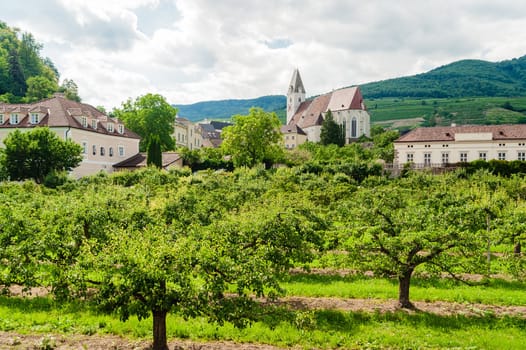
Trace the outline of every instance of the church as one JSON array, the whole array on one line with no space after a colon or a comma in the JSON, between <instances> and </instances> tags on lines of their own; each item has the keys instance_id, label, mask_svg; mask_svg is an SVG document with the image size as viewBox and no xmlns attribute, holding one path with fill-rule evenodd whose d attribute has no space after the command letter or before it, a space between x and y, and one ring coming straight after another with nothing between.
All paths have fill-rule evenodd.
<instances>
[{"instance_id":1,"label":"church","mask_svg":"<svg viewBox=\"0 0 526 350\"><path fill-rule=\"evenodd\" d=\"M298 69L295 69L292 76L288 89L287 96L287 125L282 128L282 131L293 130L305 133L307 141L316 142L320 141L321 126L328 111L330 110L335 121L345 129L345 139L347 144L357 140L361 135L370 136L370 116L364 103L360 88L357 86L340 89L306 100L306 92ZM290 138L296 135L285 135Z\"/></svg>"}]
</instances>

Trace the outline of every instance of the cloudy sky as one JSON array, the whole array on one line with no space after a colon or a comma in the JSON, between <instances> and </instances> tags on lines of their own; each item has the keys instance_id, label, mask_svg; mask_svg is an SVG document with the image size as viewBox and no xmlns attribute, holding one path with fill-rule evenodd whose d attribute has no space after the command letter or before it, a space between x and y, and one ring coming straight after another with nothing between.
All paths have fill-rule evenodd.
<instances>
[{"instance_id":1,"label":"cloudy sky","mask_svg":"<svg viewBox=\"0 0 526 350\"><path fill-rule=\"evenodd\" d=\"M299 67L308 96L326 92L340 87L419 73L464 58L498 61L526 55L526 2L519 0L325 0L61 0L1 1L0 19L12 27L31 32L44 46L42 55L51 58L61 73L61 78L73 79L79 87L79 93L84 102L109 108L118 106L129 97L134 98L149 92L163 94L171 104L184 104L206 100L250 98L273 94L285 94L294 68Z\"/></svg>"}]
</instances>

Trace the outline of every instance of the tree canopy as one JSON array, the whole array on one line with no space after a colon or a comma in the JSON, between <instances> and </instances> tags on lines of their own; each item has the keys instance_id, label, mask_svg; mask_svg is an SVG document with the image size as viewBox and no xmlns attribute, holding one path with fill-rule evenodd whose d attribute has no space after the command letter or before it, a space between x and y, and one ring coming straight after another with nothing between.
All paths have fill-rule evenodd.
<instances>
[{"instance_id":1,"label":"tree canopy","mask_svg":"<svg viewBox=\"0 0 526 350\"><path fill-rule=\"evenodd\" d=\"M268 162L273 163L280 160L283 156L282 136L280 132L280 122L275 113L266 112L260 108L251 108L248 115L236 115L232 117L234 125L224 128L222 132L223 142L221 146L225 154L230 155L236 167L243 166L248 166L250 167L263 162Z\"/></svg>"},{"instance_id":2,"label":"tree canopy","mask_svg":"<svg viewBox=\"0 0 526 350\"><path fill-rule=\"evenodd\" d=\"M344 128L335 121L333 117L332 113L329 109L326 114L323 122L321 127L320 138L320 143L324 145L335 144L341 147L341 146L345 145L345 132Z\"/></svg>"},{"instance_id":3,"label":"tree canopy","mask_svg":"<svg viewBox=\"0 0 526 350\"><path fill-rule=\"evenodd\" d=\"M138 97L135 100L129 99L122 104L121 108L114 108L112 114L123 121L126 127L141 136L140 147L141 151L146 151L151 142L151 138L155 136L158 137L163 151L172 150L175 148L175 142L172 136L174 130L174 126L177 110L169 104L163 96L151 93Z\"/></svg>"},{"instance_id":4,"label":"tree canopy","mask_svg":"<svg viewBox=\"0 0 526 350\"><path fill-rule=\"evenodd\" d=\"M38 43L31 33L24 33L20 34L18 30L8 27L5 23L0 22L0 61L0 100L11 103L26 102L30 102L51 96L52 93L58 91L58 85L59 75L57 70L52 61L48 58L41 57L42 44Z\"/></svg>"},{"instance_id":5,"label":"tree canopy","mask_svg":"<svg viewBox=\"0 0 526 350\"><path fill-rule=\"evenodd\" d=\"M5 147L0 150L0 165L4 173L9 179L14 180L34 179L38 183L42 183L45 177L53 172L68 171L78 166L82 159L81 153L83 148L69 139L65 141L59 138L56 133L45 127L39 127L25 133L17 129L10 133L4 141Z\"/></svg>"}]
</instances>

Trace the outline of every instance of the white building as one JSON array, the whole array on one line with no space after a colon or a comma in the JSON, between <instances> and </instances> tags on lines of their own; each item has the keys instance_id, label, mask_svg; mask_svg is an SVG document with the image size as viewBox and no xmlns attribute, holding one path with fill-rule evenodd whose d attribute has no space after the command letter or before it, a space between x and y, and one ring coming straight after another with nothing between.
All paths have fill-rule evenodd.
<instances>
[{"instance_id":1,"label":"white building","mask_svg":"<svg viewBox=\"0 0 526 350\"><path fill-rule=\"evenodd\" d=\"M201 128L187 119L177 116L174 125L174 131L173 136L176 142L176 146L181 147L185 147L191 150L201 148L203 145L203 138Z\"/></svg>"},{"instance_id":2,"label":"white building","mask_svg":"<svg viewBox=\"0 0 526 350\"><path fill-rule=\"evenodd\" d=\"M418 166L430 167L479 160L526 160L526 125L519 124L517 125L491 125L436 127L418 128L402 136L394 142L395 154L394 165L403 165L410 162Z\"/></svg>"},{"instance_id":3,"label":"white building","mask_svg":"<svg viewBox=\"0 0 526 350\"><path fill-rule=\"evenodd\" d=\"M335 90L331 92L314 98L309 100L305 99L306 92L298 69L295 69L290 82L287 95L287 125L300 127L307 136L307 141L319 142L320 138L321 126L324 120L326 113L330 110L335 121L344 127L346 143L354 141L363 135L370 136L370 116L366 109L361 92L358 86Z\"/></svg>"},{"instance_id":4,"label":"white building","mask_svg":"<svg viewBox=\"0 0 526 350\"><path fill-rule=\"evenodd\" d=\"M16 129L23 131L27 131L37 127L47 126L64 140L69 139L81 145L83 150L83 159L80 165L71 172L76 177L95 174L101 171L112 173L113 165L139 153L139 146L140 136L125 128L121 122L106 115L90 105L69 100L61 96L55 96L41 101L27 104L10 104L0 103L0 146L3 146L3 141L9 133Z\"/></svg>"}]
</instances>

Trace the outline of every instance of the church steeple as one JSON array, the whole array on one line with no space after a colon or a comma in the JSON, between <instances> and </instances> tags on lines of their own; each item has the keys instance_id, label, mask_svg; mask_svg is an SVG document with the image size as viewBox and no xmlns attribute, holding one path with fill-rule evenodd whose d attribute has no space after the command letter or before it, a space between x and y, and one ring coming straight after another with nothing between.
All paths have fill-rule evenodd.
<instances>
[{"instance_id":1,"label":"church steeple","mask_svg":"<svg viewBox=\"0 0 526 350\"><path fill-rule=\"evenodd\" d=\"M305 89L298 69L296 68L293 73L289 86L287 94L287 124L289 124L301 103L305 101Z\"/></svg>"}]
</instances>

